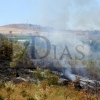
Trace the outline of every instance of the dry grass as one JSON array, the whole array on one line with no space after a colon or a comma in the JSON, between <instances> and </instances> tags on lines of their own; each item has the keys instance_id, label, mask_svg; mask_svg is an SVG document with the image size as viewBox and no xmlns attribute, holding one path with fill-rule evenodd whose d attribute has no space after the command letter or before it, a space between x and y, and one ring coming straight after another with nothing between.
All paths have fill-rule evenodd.
<instances>
[{"instance_id":1,"label":"dry grass","mask_svg":"<svg viewBox=\"0 0 100 100\"><path fill-rule=\"evenodd\" d=\"M29 33L34 33L36 31L34 30L27 30L14 28L4 27L0 27L0 33L7 34L9 34L10 31L12 31L14 35L20 35L22 33L26 34Z\"/></svg>"},{"instance_id":2,"label":"dry grass","mask_svg":"<svg viewBox=\"0 0 100 100\"><path fill-rule=\"evenodd\" d=\"M4 98L4 100L28 100L29 97L33 98L35 98L31 100L87 100L87 96L88 97L92 98L88 100L94 100L96 99L96 95L87 94L85 91L86 90L79 90L81 91L75 90L73 86L49 86L44 82L38 85L37 85L33 83L29 83L28 87L24 88L22 87L22 83L15 85L11 82L7 82L6 84L5 82L5 87L1 88L0 89L0 93ZM97 100L100 100L100 96L99 99Z\"/></svg>"}]
</instances>

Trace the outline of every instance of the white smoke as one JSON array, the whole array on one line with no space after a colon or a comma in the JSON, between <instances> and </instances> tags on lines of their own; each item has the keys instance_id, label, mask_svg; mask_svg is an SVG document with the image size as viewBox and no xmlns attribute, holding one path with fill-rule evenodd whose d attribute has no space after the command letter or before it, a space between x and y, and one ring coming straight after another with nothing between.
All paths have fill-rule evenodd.
<instances>
[{"instance_id":1,"label":"white smoke","mask_svg":"<svg viewBox=\"0 0 100 100\"><path fill-rule=\"evenodd\" d=\"M40 10L39 8L40 12L40 15L41 13L40 19L38 23L42 24L40 25L55 27L53 28L60 29L64 29L68 30L66 29L77 30L98 30L100 29L99 25L100 27L100 18L97 16L100 16L100 5L99 0L62 0L64 1L60 0L39 0Z\"/></svg>"},{"instance_id":2,"label":"white smoke","mask_svg":"<svg viewBox=\"0 0 100 100\"><path fill-rule=\"evenodd\" d=\"M64 68L63 72L65 76L71 80L72 81L76 80L75 79L75 75L73 75L71 71L71 67L68 63L68 62L64 56L62 60L60 60L61 67Z\"/></svg>"},{"instance_id":3,"label":"white smoke","mask_svg":"<svg viewBox=\"0 0 100 100\"><path fill-rule=\"evenodd\" d=\"M80 39L78 37L71 35L66 31L67 32L61 31L55 31L49 34L51 35L47 38L50 40L51 45L54 45L55 43L56 47L57 55L56 53L57 57L59 55L58 59L60 58L63 53L64 52L64 54L68 54L68 53L69 50L69 52L72 58L75 59L77 58L75 57L85 59L88 59L88 57L90 54L90 47L87 45L82 43ZM82 54L79 53L76 49L77 49L83 53L84 55L84 57L82 58ZM65 53L64 50L66 46L68 47L68 51L67 50L65 50Z\"/></svg>"}]
</instances>

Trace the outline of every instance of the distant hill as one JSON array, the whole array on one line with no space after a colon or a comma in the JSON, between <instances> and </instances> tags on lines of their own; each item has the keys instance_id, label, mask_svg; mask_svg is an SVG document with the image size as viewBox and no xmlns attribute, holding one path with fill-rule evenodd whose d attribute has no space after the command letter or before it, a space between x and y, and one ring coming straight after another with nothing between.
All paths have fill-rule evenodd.
<instances>
[{"instance_id":1,"label":"distant hill","mask_svg":"<svg viewBox=\"0 0 100 100\"><path fill-rule=\"evenodd\" d=\"M43 27L39 25L27 24L10 24L6 25L0 26L0 33L5 34L9 34L11 31L13 34L14 35L27 35L28 33L32 33L33 34L37 32L39 32L41 34L47 32L55 30L54 29L54 28L46 26L47 27Z\"/></svg>"},{"instance_id":2,"label":"distant hill","mask_svg":"<svg viewBox=\"0 0 100 100\"><path fill-rule=\"evenodd\" d=\"M8 24L10 25L5 25L2 27L13 28L19 29L28 30L41 31L49 31L54 29L54 28L46 26L47 27L43 27L39 25L27 24Z\"/></svg>"},{"instance_id":3,"label":"distant hill","mask_svg":"<svg viewBox=\"0 0 100 100\"><path fill-rule=\"evenodd\" d=\"M54 33L51 31L55 31L57 30L52 27L47 27L49 26L44 27L39 25L27 24L10 24L6 25L0 26L0 33L5 34L9 34L11 30L13 34L16 35L21 35L19 34L24 35L26 35L28 33L32 33L33 34L37 32L39 32L41 34L45 34L45 32L50 32ZM98 36L99 35L100 37L100 30L89 31L89 30L84 31L82 30L59 30L57 31L64 32L66 34L67 33L72 34L73 36L73 34L78 36L82 36L80 37L84 36L88 37L90 34L90 36L93 35L97 35Z\"/></svg>"}]
</instances>

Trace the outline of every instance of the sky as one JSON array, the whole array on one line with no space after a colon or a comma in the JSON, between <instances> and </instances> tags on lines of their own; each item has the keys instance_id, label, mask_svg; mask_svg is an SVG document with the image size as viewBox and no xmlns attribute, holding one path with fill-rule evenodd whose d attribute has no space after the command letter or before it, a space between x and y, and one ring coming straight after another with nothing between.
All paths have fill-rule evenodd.
<instances>
[{"instance_id":1,"label":"sky","mask_svg":"<svg viewBox=\"0 0 100 100\"><path fill-rule=\"evenodd\" d=\"M15 24L26 23L35 24L43 26L48 26L53 27L57 29L63 29L70 30L68 29L79 30L100 30L100 0L0 0L0 14L1 12L0 19L0 26L10 24Z\"/></svg>"}]
</instances>

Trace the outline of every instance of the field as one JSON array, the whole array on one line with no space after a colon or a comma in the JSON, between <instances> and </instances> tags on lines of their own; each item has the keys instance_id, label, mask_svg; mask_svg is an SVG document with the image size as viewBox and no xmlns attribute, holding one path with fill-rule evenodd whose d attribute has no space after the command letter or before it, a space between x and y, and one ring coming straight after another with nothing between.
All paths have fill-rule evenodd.
<instances>
[{"instance_id":1,"label":"field","mask_svg":"<svg viewBox=\"0 0 100 100\"><path fill-rule=\"evenodd\" d=\"M6 82L8 83L3 83L1 84L0 82L0 100L87 100L87 98L91 98L88 100L96 100L97 95L93 95L89 93L85 93L87 92L84 90L79 90L75 89L71 83L67 86L60 86L52 85L50 86L44 82L41 82L43 83L37 85L33 83L28 83L27 86L24 84L23 83L17 84L16 85L11 82ZM99 99L97 100L100 100L100 97L98 97Z\"/></svg>"},{"instance_id":2,"label":"field","mask_svg":"<svg viewBox=\"0 0 100 100\"><path fill-rule=\"evenodd\" d=\"M2 47L0 50L0 59L3 59L4 61L4 62L0 62L2 63L0 67L1 69L2 74L7 77L9 76L10 78L14 76L11 76L14 71L14 67L16 70L15 74L17 72L18 72L20 77L23 77L24 75L22 71L17 69L17 67L21 69L22 68L26 68L23 70L29 69L33 67L34 69L35 75L33 72L32 75L33 80L35 78L37 82L39 81L38 85L31 81L32 82L28 82L24 81L20 83L15 84L11 78L9 82L8 82L5 80L0 79L1 80L7 82L0 82L0 100L100 100L100 94L97 94L96 91L90 89L89 93L88 91L84 89L79 89L75 88L73 83L71 82L67 85L63 86L65 85L58 84L59 82L57 81L61 78L46 70L45 71L42 69L38 69L38 67L42 67L41 63L35 65L35 60L34 62L30 60L29 61L30 57L27 51L27 48L29 44L28 40L24 43L23 44L17 41L12 42L12 41L6 38L1 38L2 43ZM85 77L88 76L92 79L95 79L100 80L99 75L100 77L100 68L97 66L100 66L100 61L99 61L91 59L86 61L84 60L79 61L81 60L70 61L68 62L71 67L72 73L80 75L80 76L85 75ZM12 33L16 34L15 35L16 37L16 40L21 38L22 41L23 36L21 37L16 36L16 35L19 35L16 33L29 33L33 32L34 33L35 31L20 29L16 28L16 29L14 28L0 27L0 32L5 34L10 32L12 29ZM90 44L97 48L97 51L99 51L98 46L100 44L94 41L93 40L93 44ZM40 48L42 47L37 46L38 51L40 51L40 56L42 55L45 49ZM58 63L56 63L55 66L56 68L56 65L59 70L59 66L62 66ZM52 64L50 64L46 66L49 68L52 67ZM9 61L6 65L5 62L5 60L9 60ZM53 57L52 52L50 55L51 59ZM45 66L47 62L43 62ZM44 72L44 76L41 75L43 74L40 74ZM95 48L91 48L94 50L95 52ZM31 76L31 73L29 73L29 76ZM27 72L25 75L27 76ZM30 39L30 37L27 38ZM31 49L30 47L29 50ZM95 93L92 92L94 91ZM37 67L37 71L36 69Z\"/></svg>"}]
</instances>

